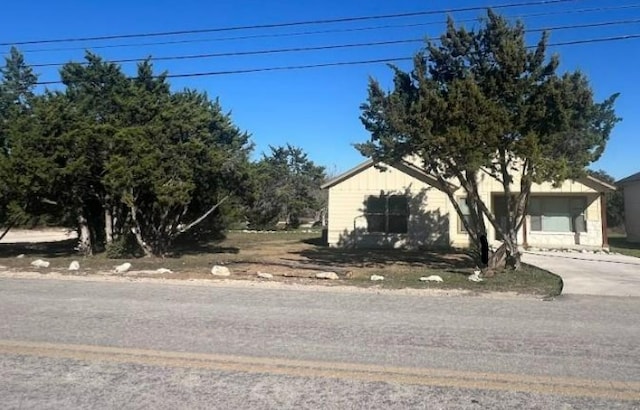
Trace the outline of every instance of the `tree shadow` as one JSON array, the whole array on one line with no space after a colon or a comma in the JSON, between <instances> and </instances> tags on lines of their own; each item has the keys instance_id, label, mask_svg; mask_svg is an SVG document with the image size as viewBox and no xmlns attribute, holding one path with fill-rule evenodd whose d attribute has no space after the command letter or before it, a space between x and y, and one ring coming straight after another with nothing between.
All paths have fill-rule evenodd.
<instances>
[{"instance_id":1,"label":"tree shadow","mask_svg":"<svg viewBox=\"0 0 640 410\"><path fill-rule=\"evenodd\" d=\"M626 237L609 237L608 240L610 245L617 248L631 250L640 250L640 242L634 242L628 241Z\"/></svg>"},{"instance_id":2,"label":"tree shadow","mask_svg":"<svg viewBox=\"0 0 640 410\"><path fill-rule=\"evenodd\" d=\"M60 241L44 242L39 242L35 243L31 242L0 243L0 257L6 258L9 257L14 257L23 254L26 256L31 256L36 255L49 258L60 257L70 257L78 254L75 248L77 244L77 239L73 238Z\"/></svg>"},{"instance_id":3,"label":"tree shadow","mask_svg":"<svg viewBox=\"0 0 640 410\"><path fill-rule=\"evenodd\" d=\"M410 250L400 249L331 248L324 246L318 247L290 253L304 257L304 260L292 259L300 262L331 267L339 267L346 268L350 266L361 267L382 267L397 264L419 267L427 266L436 269L468 269L474 266L473 259L463 252L451 248Z\"/></svg>"},{"instance_id":4,"label":"tree shadow","mask_svg":"<svg viewBox=\"0 0 640 410\"><path fill-rule=\"evenodd\" d=\"M314 248L290 253L302 256L310 263L337 267L348 266L371 267L381 267L392 264L402 264L414 266L426 266L442 269L453 268L461 269L474 267L473 259L466 253L452 247L449 236L449 214L442 214L440 210L430 210L426 208L430 188L423 189L416 193L409 188L394 192L382 192L372 200L367 197L363 202L362 208L358 209L359 215L355 218L353 228L342 230L336 247L328 247L321 237L304 240L307 244L314 245ZM370 204L389 194L407 197L408 217L405 229L394 229L405 233L390 233L388 228L385 233L371 232L370 225L380 225L379 221L371 217ZM398 226L405 228L400 222ZM387 229L390 222L386 221Z\"/></svg>"},{"instance_id":5,"label":"tree shadow","mask_svg":"<svg viewBox=\"0 0 640 410\"><path fill-rule=\"evenodd\" d=\"M321 236L318 237L302 239L300 242L311 245L320 247L321 246L326 246L326 240Z\"/></svg>"},{"instance_id":6,"label":"tree shadow","mask_svg":"<svg viewBox=\"0 0 640 410\"><path fill-rule=\"evenodd\" d=\"M241 251L238 247L232 246L222 246L216 243L195 242L193 243L182 243L173 247L169 255L171 257L178 258L184 256L188 256L206 254L237 254Z\"/></svg>"}]
</instances>

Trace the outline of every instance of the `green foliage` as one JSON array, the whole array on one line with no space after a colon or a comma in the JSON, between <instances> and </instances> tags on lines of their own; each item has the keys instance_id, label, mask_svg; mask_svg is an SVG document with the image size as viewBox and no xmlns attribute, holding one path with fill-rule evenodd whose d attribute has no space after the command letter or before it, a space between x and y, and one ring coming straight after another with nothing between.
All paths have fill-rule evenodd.
<instances>
[{"instance_id":1,"label":"green foliage","mask_svg":"<svg viewBox=\"0 0 640 410\"><path fill-rule=\"evenodd\" d=\"M16 208L17 192L11 181L14 176L10 161L10 155L12 147L11 135L15 130L16 123L30 115L32 102L34 98L33 90L38 79L30 67L26 65L23 55L13 46L5 60L5 64L0 70L0 210L0 226L21 224L25 222L25 217Z\"/></svg>"},{"instance_id":2,"label":"green foliage","mask_svg":"<svg viewBox=\"0 0 640 410\"><path fill-rule=\"evenodd\" d=\"M253 196L251 205L247 212L247 217L251 229L273 229L280 218L284 219L290 229L299 227L301 217L313 214L321 209L323 205L321 201L320 186L325 178L325 169L311 161L301 148L288 144L280 147L270 147L270 155L266 155L252 167Z\"/></svg>"},{"instance_id":3,"label":"green foliage","mask_svg":"<svg viewBox=\"0 0 640 410\"><path fill-rule=\"evenodd\" d=\"M624 204L624 194L622 188L618 188L618 190L606 193L607 211L607 225L611 228L623 226L625 213ZM588 174L603 181L615 186L616 179L603 170L588 170Z\"/></svg>"},{"instance_id":4,"label":"green foliage","mask_svg":"<svg viewBox=\"0 0 640 410\"><path fill-rule=\"evenodd\" d=\"M492 224L507 246L509 254L517 254L516 232L522 224L532 182L548 181L558 184L566 179L585 175L585 167L600 157L615 123L619 120L612 110L617 94L600 103L594 101L593 92L585 76L579 72L558 74L559 57L546 58L547 33L543 34L536 48L529 51L526 46L524 26L520 23L511 26L506 19L489 10L486 19L477 31L456 28L451 18L438 46L430 41L415 57L410 73L393 66L394 75L393 89L386 93L375 79L370 79L368 101L362 105L361 121L371 134L371 141L355 145L361 153L382 162L391 163L412 157L417 159L426 171L437 177L460 216L462 211L455 205L454 190L445 182L454 182L461 187L469 205L470 219L466 227L474 243L487 233L485 219ZM506 229L499 224L478 191L479 175L481 170L502 184L507 202L507 215ZM513 176L518 172L521 178L520 188L513 186Z\"/></svg>"},{"instance_id":5,"label":"green foliage","mask_svg":"<svg viewBox=\"0 0 640 410\"><path fill-rule=\"evenodd\" d=\"M106 257L110 259L121 259L141 256L143 253L136 241L135 237L130 234L126 234L107 244L105 250Z\"/></svg>"},{"instance_id":6,"label":"green foliage","mask_svg":"<svg viewBox=\"0 0 640 410\"><path fill-rule=\"evenodd\" d=\"M237 128L217 100L211 101L206 94L191 90L172 92L164 74L155 75L149 61L140 62L136 78L127 78L119 66L104 61L97 55L86 53L86 64L68 63L61 69L61 77L66 89L29 98L28 109L9 121L6 133L11 141L11 151L0 164L0 172L7 177L3 182L15 194L13 199L27 215L58 215L63 222L85 227L81 242L89 253L103 249L111 236L116 241L108 246L110 254L122 254L133 229L135 240L146 254L165 255L177 237L188 231L191 236L217 235L233 215L232 206L242 200L251 146L248 135Z\"/></svg>"}]
</instances>

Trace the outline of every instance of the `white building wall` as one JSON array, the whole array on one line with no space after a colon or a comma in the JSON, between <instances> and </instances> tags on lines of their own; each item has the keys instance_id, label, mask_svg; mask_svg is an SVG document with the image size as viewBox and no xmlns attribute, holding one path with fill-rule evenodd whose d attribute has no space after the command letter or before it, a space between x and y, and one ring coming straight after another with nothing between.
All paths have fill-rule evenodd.
<instances>
[{"instance_id":1,"label":"white building wall","mask_svg":"<svg viewBox=\"0 0 640 410\"><path fill-rule=\"evenodd\" d=\"M624 186L625 219L625 226L627 234L627 240L631 242L640 242L640 181Z\"/></svg>"},{"instance_id":2,"label":"white building wall","mask_svg":"<svg viewBox=\"0 0 640 410\"><path fill-rule=\"evenodd\" d=\"M381 172L374 167L370 167L329 188L328 228L327 237L330 246L351 246L357 243L365 247L378 245L390 247L411 246L425 244L446 244L458 247L467 247L470 243L468 235L458 231L458 217L454 207L447 195L435 188L391 167L387 167L387 171ZM532 232L529 217L526 221L527 240L528 246L545 248L600 247L603 242L599 193L592 188L577 181L567 180L560 187L554 188L551 183L533 184L532 194L583 196L587 198L587 208L585 213L587 232L578 234L563 232ZM379 195L383 193L408 193L411 197L411 216L408 234L400 235L366 234L366 220L363 215L365 198L369 195ZM481 196L486 204L492 208L493 194L503 194L503 188L500 183L486 174L482 174L480 181ZM500 243L495 240L495 231L487 219L489 242L496 246ZM524 226L518 233L518 244L524 244ZM516 175L513 186L515 194L518 190L520 181ZM636 209L640 209L640 183L638 189L638 203ZM458 195L464 195L464 190L458 189ZM640 229L640 212L637 221Z\"/></svg>"}]
</instances>

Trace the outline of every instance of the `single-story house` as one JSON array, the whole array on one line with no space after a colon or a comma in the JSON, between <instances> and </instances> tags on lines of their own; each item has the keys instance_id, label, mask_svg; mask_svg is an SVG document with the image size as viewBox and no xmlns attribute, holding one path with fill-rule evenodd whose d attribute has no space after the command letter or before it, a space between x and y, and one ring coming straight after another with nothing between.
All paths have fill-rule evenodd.
<instances>
[{"instance_id":1,"label":"single-story house","mask_svg":"<svg viewBox=\"0 0 640 410\"><path fill-rule=\"evenodd\" d=\"M403 161L393 164L380 164L386 168L384 172L376 167L373 160L369 160L325 183L322 188L328 190L328 218L325 236L330 247L395 247L442 246L467 247L470 243L469 237L449 197L443 192L437 178L424 172L415 162ZM607 248L606 206L605 193L616 189L616 187L593 177L589 176L579 180L566 180L559 188L554 188L551 183L534 184L526 220L519 232L518 243L526 247L555 248ZM482 173L480 177L480 191L484 201L499 219L506 213L502 185L488 174ZM487 220L489 240L493 246L498 246L500 242L493 227ZM466 207L463 188L457 188L457 199L463 211ZM521 180L514 176L513 191L517 192Z\"/></svg>"},{"instance_id":2,"label":"single-story house","mask_svg":"<svg viewBox=\"0 0 640 410\"><path fill-rule=\"evenodd\" d=\"M625 227L627 235L627 241L632 242L640 242L640 171L617 182L617 185L623 189L624 195L625 223Z\"/></svg>"}]
</instances>

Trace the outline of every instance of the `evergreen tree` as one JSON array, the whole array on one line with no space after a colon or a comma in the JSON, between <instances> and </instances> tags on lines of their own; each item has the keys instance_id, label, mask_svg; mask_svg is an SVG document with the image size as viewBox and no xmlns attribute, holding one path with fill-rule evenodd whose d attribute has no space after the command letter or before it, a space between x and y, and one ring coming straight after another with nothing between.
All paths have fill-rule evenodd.
<instances>
[{"instance_id":1,"label":"evergreen tree","mask_svg":"<svg viewBox=\"0 0 640 410\"><path fill-rule=\"evenodd\" d=\"M263 155L262 159L254 165L254 186L256 190L253 204L248 213L248 217L250 224L253 228L262 229L274 226L278 219L286 221L287 227L295 228L299 226L301 216L319 211L322 207L320 191L320 186L325 178L325 171L324 167L316 165L301 148L288 144L284 146L276 147L270 146L271 155Z\"/></svg>"},{"instance_id":2,"label":"evergreen tree","mask_svg":"<svg viewBox=\"0 0 640 410\"><path fill-rule=\"evenodd\" d=\"M424 49L415 55L412 72L404 72L395 66L393 90L386 93L375 79L370 80L368 101L362 105L362 122L371 135L370 142L356 145L362 154L387 163L402 160L410 156L418 159L426 171L434 175L453 204L475 246L479 249L483 238L487 238L487 223L492 225L502 240L506 251L508 267L518 268L520 261L516 233L523 224L532 183L549 181L557 184L566 179L583 176L588 165L601 156L613 126L618 121L613 110L616 94L600 103L596 103L586 77L580 72L558 74L559 57L546 58L547 33L543 35L535 49L527 50L524 26L520 23L511 26L506 19L489 10L481 28L474 32L456 27L450 18L439 46L429 41ZM506 213L506 225L500 224L478 190L480 174L485 174L499 182L503 189ZM460 187L466 198L470 215L467 221L456 198L459 193L451 183ZM520 177L519 187L513 183L515 175Z\"/></svg>"},{"instance_id":3,"label":"evergreen tree","mask_svg":"<svg viewBox=\"0 0 640 410\"><path fill-rule=\"evenodd\" d=\"M10 159L12 142L11 138L12 130L20 120L31 115L31 107L34 96L34 89L37 82L37 77L33 72L32 68L27 65L22 54L14 46L9 51L9 56L5 58L5 64L0 70L0 212L0 225L5 227L0 233L1 240L12 226L25 221L25 215L16 197L16 188L10 184L12 177L10 166Z\"/></svg>"}]
</instances>

